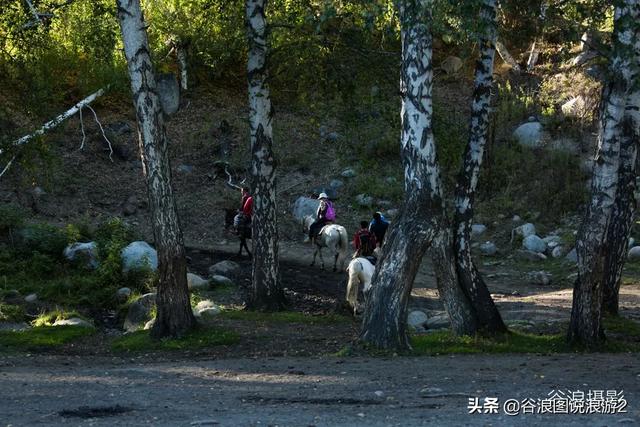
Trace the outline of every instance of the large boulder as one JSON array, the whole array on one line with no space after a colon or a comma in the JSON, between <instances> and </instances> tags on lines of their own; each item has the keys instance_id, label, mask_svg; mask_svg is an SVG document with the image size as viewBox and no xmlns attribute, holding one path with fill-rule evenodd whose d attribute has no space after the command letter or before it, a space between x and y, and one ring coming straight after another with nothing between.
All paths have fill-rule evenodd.
<instances>
[{"instance_id":1,"label":"large boulder","mask_svg":"<svg viewBox=\"0 0 640 427\"><path fill-rule=\"evenodd\" d=\"M161 106L165 114L170 115L175 113L179 109L180 101L180 90L177 78L173 73L167 73L163 74L159 74L156 79L157 83L157 87L156 89L160 99Z\"/></svg>"},{"instance_id":2,"label":"large boulder","mask_svg":"<svg viewBox=\"0 0 640 427\"><path fill-rule=\"evenodd\" d=\"M216 305L213 301L208 300L204 300L199 302L193 310L194 316L199 317L205 319L219 315L222 311L220 307Z\"/></svg>"},{"instance_id":3,"label":"large boulder","mask_svg":"<svg viewBox=\"0 0 640 427\"><path fill-rule=\"evenodd\" d=\"M64 257L70 261L80 263L90 269L95 269L99 266L97 244L94 242L89 242L85 243L75 243L66 247L63 252Z\"/></svg>"},{"instance_id":4,"label":"large boulder","mask_svg":"<svg viewBox=\"0 0 640 427\"><path fill-rule=\"evenodd\" d=\"M480 245L480 250L483 255L488 256L492 256L496 254L497 253L497 249L496 245L492 242L488 241Z\"/></svg>"},{"instance_id":5,"label":"large boulder","mask_svg":"<svg viewBox=\"0 0 640 427\"><path fill-rule=\"evenodd\" d=\"M440 67L446 74L454 74L458 72L463 66L463 62L461 58L454 56L449 56L443 60Z\"/></svg>"},{"instance_id":6,"label":"large boulder","mask_svg":"<svg viewBox=\"0 0 640 427\"><path fill-rule=\"evenodd\" d=\"M149 293L144 295L143 295L135 301L129 305L129 308L124 322L123 329L127 332L133 332L144 328L145 324L152 318L151 314L156 303L156 293Z\"/></svg>"},{"instance_id":7,"label":"large boulder","mask_svg":"<svg viewBox=\"0 0 640 427\"><path fill-rule=\"evenodd\" d=\"M301 196L295 201L292 212L295 219L301 222L305 216L309 215L315 217L320 202L319 200Z\"/></svg>"},{"instance_id":8,"label":"large boulder","mask_svg":"<svg viewBox=\"0 0 640 427\"><path fill-rule=\"evenodd\" d=\"M154 271L157 270L158 264L158 258L156 250L147 243L143 241L137 241L131 243L121 251L123 273L132 270L136 270L144 268L149 268Z\"/></svg>"},{"instance_id":9,"label":"large boulder","mask_svg":"<svg viewBox=\"0 0 640 427\"><path fill-rule=\"evenodd\" d=\"M438 329L448 329L450 326L450 321L449 316L444 312L440 312L442 313L435 314L429 317L426 323L426 327L431 330Z\"/></svg>"},{"instance_id":10,"label":"large boulder","mask_svg":"<svg viewBox=\"0 0 640 427\"><path fill-rule=\"evenodd\" d=\"M536 233L536 229L533 223L527 223L513 229L512 232L512 239L514 235L515 236L521 236L523 239L531 235L535 235Z\"/></svg>"},{"instance_id":11,"label":"large boulder","mask_svg":"<svg viewBox=\"0 0 640 427\"><path fill-rule=\"evenodd\" d=\"M225 276L221 275L212 275L211 278L210 282L213 287L227 287L232 286L235 284L232 280Z\"/></svg>"},{"instance_id":12,"label":"large boulder","mask_svg":"<svg viewBox=\"0 0 640 427\"><path fill-rule=\"evenodd\" d=\"M187 273L187 280L188 288L191 290L198 290L207 289L209 286L209 281L204 279L201 277L195 274L191 273Z\"/></svg>"},{"instance_id":13,"label":"large boulder","mask_svg":"<svg viewBox=\"0 0 640 427\"><path fill-rule=\"evenodd\" d=\"M543 127L540 123L536 121L526 123L522 124L513 132L513 137L520 145L525 146L531 148L536 148L541 147L543 143L544 135Z\"/></svg>"},{"instance_id":14,"label":"large boulder","mask_svg":"<svg viewBox=\"0 0 640 427\"><path fill-rule=\"evenodd\" d=\"M481 235L486 231L487 227L483 224L473 224L471 228L471 236L472 238L477 237Z\"/></svg>"},{"instance_id":15,"label":"large boulder","mask_svg":"<svg viewBox=\"0 0 640 427\"><path fill-rule=\"evenodd\" d=\"M415 310L409 313L407 319L407 324L409 328L415 331L422 331L425 329L424 326L428 320L428 316L423 311Z\"/></svg>"},{"instance_id":16,"label":"large boulder","mask_svg":"<svg viewBox=\"0 0 640 427\"><path fill-rule=\"evenodd\" d=\"M633 263L640 261L640 246L636 246L631 248L628 252L628 260L631 262L635 262Z\"/></svg>"},{"instance_id":17,"label":"large boulder","mask_svg":"<svg viewBox=\"0 0 640 427\"><path fill-rule=\"evenodd\" d=\"M536 235L530 235L525 237L523 241L523 248L524 248L530 251L539 253L543 253L547 250L547 245L544 240Z\"/></svg>"},{"instance_id":18,"label":"large boulder","mask_svg":"<svg viewBox=\"0 0 640 427\"><path fill-rule=\"evenodd\" d=\"M217 263L210 267L208 271L211 277L218 275L228 277L237 277L240 271L240 265L235 262L229 260L225 260Z\"/></svg>"}]
</instances>

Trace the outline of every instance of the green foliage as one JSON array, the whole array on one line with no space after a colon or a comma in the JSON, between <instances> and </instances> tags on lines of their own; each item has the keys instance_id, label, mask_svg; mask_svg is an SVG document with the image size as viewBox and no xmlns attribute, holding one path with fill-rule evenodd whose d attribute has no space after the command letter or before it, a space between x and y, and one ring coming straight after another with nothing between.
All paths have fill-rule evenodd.
<instances>
[{"instance_id":1,"label":"green foliage","mask_svg":"<svg viewBox=\"0 0 640 427\"><path fill-rule=\"evenodd\" d=\"M565 214L575 211L586 199L587 192L585 184L585 177L578 164L578 159L569 154L560 152L530 149L512 142L508 142L495 147L488 157L483 168L479 182L479 191L482 200L491 200L491 209L499 212L541 212L545 219L556 219Z\"/></svg>"},{"instance_id":2,"label":"green foliage","mask_svg":"<svg viewBox=\"0 0 640 427\"><path fill-rule=\"evenodd\" d=\"M0 302L0 322L23 322L25 315L24 308L19 305L15 305L7 304Z\"/></svg>"},{"instance_id":3,"label":"green foliage","mask_svg":"<svg viewBox=\"0 0 640 427\"><path fill-rule=\"evenodd\" d=\"M512 332L496 338L463 336L459 338L448 331L444 331L410 337L413 350L411 354L428 355L451 354L484 353L539 353L543 354L576 352L582 349L573 347L567 345L565 334L553 335L536 335L517 332ZM640 345L636 342L627 342L610 340L601 351L610 352L617 352L640 351Z\"/></svg>"},{"instance_id":4,"label":"green foliage","mask_svg":"<svg viewBox=\"0 0 640 427\"><path fill-rule=\"evenodd\" d=\"M5 351L40 351L55 348L94 334L96 331L92 328L72 326L61 326L59 327L42 327L29 329L22 331L0 331L0 352Z\"/></svg>"},{"instance_id":5,"label":"green foliage","mask_svg":"<svg viewBox=\"0 0 640 427\"><path fill-rule=\"evenodd\" d=\"M7 235L15 233L18 228L22 226L24 219L25 214L20 207L10 204L4 204L0 206L0 239Z\"/></svg>"},{"instance_id":6,"label":"green foliage","mask_svg":"<svg viewBox=\"0 0 640 427\"><path fill-rule=\"evenodd\" d=\"M240 338L237 333L219 328L206 328L200 327L181 338L177 339L166 339L158 340L152 339L149 335L149 331L140 331L127 334L114 340L111 347L115 352L132 352L155 351L166 350L170 351L185 350L194 350L223 345L232 345L238 342Z\"/></svg>"},{"instance_id":7,"label":"green foliage","mask_svg":"<svg viewBox=\"0 0 640 427\"><path fill-rule=\"evenodd\" d=\"M56 321L69 319L74 317L79 318L84 318L80 314L75 311L68 311L61 309L58 309L44 313L41 313L38 317L31 322L33 327L37 327L52 326Z\"/></svg>"},{"instance_id":8,"label":"green foliage","mask_svg":"<svg viewBox=\"0 0 640 427\"><path fill-rule=\"evenodd\" d=\"M47 255L54 259L62 259L64 249L67 245L67 236L60 228L43 223L36 223L27 225L19 230L18 236L19 244L18 250L22 253L37 252L41 254Z\"/></svg>"},{"instance_id":9,"label":"green foliage","mask_svg":"<svg viewBox=\"0 0 640 427\"><path fill-rule=\"evenodd\" d=\"M226 319L240 320L267 323L296 323L314 325L322 325L346 323L352 322L350 318L344 316L331 314L331 315L314 316L298 312L290 312L286 311L269 313L270 312L261 312L241 310L224 310L219 316Z\"/></svg>"}]
</instances>

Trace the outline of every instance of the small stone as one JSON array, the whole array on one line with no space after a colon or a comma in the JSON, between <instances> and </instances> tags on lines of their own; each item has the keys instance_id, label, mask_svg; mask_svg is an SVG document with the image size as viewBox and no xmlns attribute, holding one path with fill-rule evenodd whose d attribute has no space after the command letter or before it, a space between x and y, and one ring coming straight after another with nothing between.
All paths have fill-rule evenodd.
<instances>
[{"instance_id":1,"label":"small stone","mask_svg":"<svg viewBox=\"0 0 640 427\"><path fill-rule=\"evenodd\" d=\"M350 168L346 169L341 172L341 176L345 178L352 178L356 176L356 173L354 169Z\"/></svg>"},{"instance_id":2,"label":"small stone","mask_svg":"<svg viewBox=\"0 0 640 427\"><path fill-rule=\"evenodd\" d=\"M523 248L533 252L542 253L546 251L547 247L546 243L539 237L535 235L530 235L525 237L523 241Z\"/></svg>"},{"instance_id":3,"label":"small stone","mask_svg":"<svg viewBox=\"0 0 640 427\"><path fill-rule=\"evenodd\" d=\"M372 197L365 194L358 194L355 198L355 200L358 204L359 205L363 207L371 207L373 203L373 199Z\"/></svg>"},{"instance_id":4,"label":"small stone","mask_svg":"<svg viewBox=\"0 0 640 427\"><path fill-rule=\"evenodd\" d=\"M512 221L515 222L519 222L521 221L521 217L517 215L515 215L512 217Z\"/></svg>"},{"instance_id":5,"label":"small stone","mask_svg":"<svg viewBox=\"0 0 640 427\"><path fill-rule=\"evenodd\" d=\"M473 238L479 236L485 232L487 228L484 224L473 224L471 228L471 237Z\"/></svg>"},{"instance_id":6,"label":"small stone","mask_svg":"<svg viewBox=\"0 0 640 427\"><path fill-rule=\"evenodd\" d=\"M562 257L563 253L563 249L562 246L557 246L552 249L552 257L554 258L558 258Z\"/></svg>"},{"instance_id":7,"label":"small stone","mask_svg":"<svg viewBox=\"0 0 640 427\"><path fill-rule=\"evenodd\" d=\"M480 245L480 250L483 255L488 256L492 256L496 254L497 252L497 248L495 244L489 241L488 241Z\"/></svg>"},{"instance_id":8,"label":"small stone","mask_svg":"<svg viewBox=\"0 0 640 427\"><path fill-rule=\"evenodd\" d=\"M640 261L640 246L636 246L631 248L628 253L628 260L631 262L636 262Z\"/></svg>"},{"instance_id":9,"label":"small stone","mask_svg":"<svg viewBox=\"0 0 640 427\"><path fill-rule=\"evenodd\" d=\"M575 248L573 248L565 257L566 260L573 263L577 263L578 259L577 258L577 253Z\"/></svg>"},{"instance_id":10,"label":"small stone","mask_svg":"<svg viewBox=\"0 0 640 427\"><path fill-rule=\"evenodd\" d=\"M194 168L194 167L190 165L186 165L182 164L177 167L177 172L185 174L189 174L193 172Z\"/></svg>"},{"instance_id":11,"label":"small stone","mask_svg":"<svg viewBox=\"0 0 640 427\"><path fill-rule=\"evenodd\" d=\"M116 295L117 299L122 301L128 299L132 292L131 288L125 287L121 287L123 288L118 289L116 293Z\"/></svg>"},{"instance_id":12,"label":"small stone","mask_svg":"<svg viewBox=\"0 0 640 427\"><path fill-rule=\"evenodd\" d=\"M38 299L38 297L36 293L33 293L28 295L24 298L25 302L29 303L33 303L37 301Z\"/></svg>"}]
</instances>

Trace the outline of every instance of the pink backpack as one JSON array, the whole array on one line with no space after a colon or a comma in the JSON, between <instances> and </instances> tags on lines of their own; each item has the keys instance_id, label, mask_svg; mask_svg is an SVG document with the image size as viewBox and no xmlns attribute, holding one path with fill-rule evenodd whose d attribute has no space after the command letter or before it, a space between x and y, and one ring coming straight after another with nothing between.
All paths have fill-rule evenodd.
<instances>
[{"instance_id":1,"label":"pink backpack","mask_svg":"<svg viewBox=\"0 0 640 427\"><path fill-rule=\"evenodd\" d=\"M335 211L331 202L327 201L327 210L325 216L326 219L330 221L334 221L336 217Z\"/></svg>"}]
</instances>

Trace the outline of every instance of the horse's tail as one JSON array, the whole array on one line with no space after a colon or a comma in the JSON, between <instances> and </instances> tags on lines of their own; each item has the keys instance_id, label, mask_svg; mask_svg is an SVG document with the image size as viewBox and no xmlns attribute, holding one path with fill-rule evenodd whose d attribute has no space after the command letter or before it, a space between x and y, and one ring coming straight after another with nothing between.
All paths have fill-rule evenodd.
<instances>
[{"instance_id":1,"label":"horse's tail","mask_svg":"<svg viewBox=\"0 0 640 427\"><path fill-rule=\"evenodd\" d=\"M347 287L346 300L348 303L355 311L357 307L357 301L358 291L360 280L358 276L363 270L360 260L353 260L347 268L348 276L348 282Z\"/></svg>"}]
</instances>

